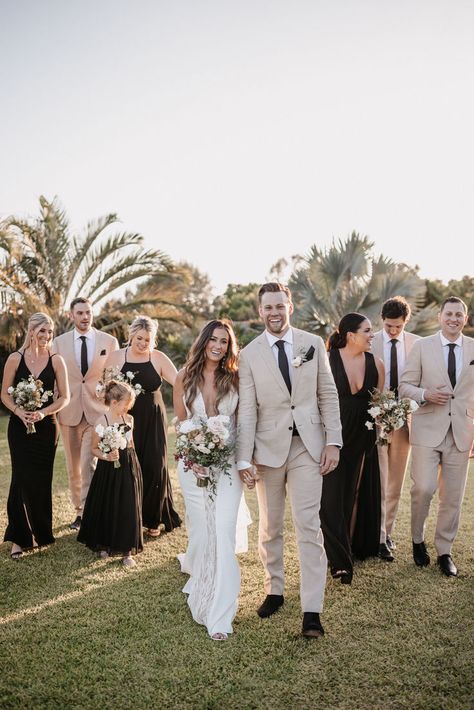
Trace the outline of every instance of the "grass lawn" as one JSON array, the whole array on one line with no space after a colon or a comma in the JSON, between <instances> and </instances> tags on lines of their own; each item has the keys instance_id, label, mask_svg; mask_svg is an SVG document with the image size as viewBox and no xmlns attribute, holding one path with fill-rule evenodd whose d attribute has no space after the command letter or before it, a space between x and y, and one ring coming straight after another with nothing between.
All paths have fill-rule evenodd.
<instances>
[{"instance_id":1,"label":"grass lawn","mask_svg":"<svg viewBox=\"0 0 474 710\"><path fill-rule=\"evenodd\" d=\"M57 454L53 496L55 545L13 563L9 557L10 543L0 546L0 630L2 669L0 680L0 708L134 708L139 709L184 708L474 708L474 481L468 480L461 525L453 554L461 573L457 579L443 578L435 565L418 570L411 560L408 483L405 490L395 537L398 547L393 565L375 559L358 565L352 587L328 581L324 617L325 639L307 641L299 636L301 622L297 555L291 521L287 518L286 551L287 588L285 606L272 618L262 622L254 611L263 598L262 571L256 549L257 525L251 526L249 554L241 556L242 593L233 636L225 643L211 642L203 628L192 622L181 588L185 581L175 556L186 547L184 528L147 543L135 569L126 571L117 561L101 561L76 541L76 534L67 528L74 516L68 494L63 452ZM0 418L0 529L4 532L10 471L5 418ZM179 511L184 510L172 463L173 484ZM427 537L430 552L434 557L432 512ZM246 495L254 518L258 519L254 492Z\"/></svg>"}]
</instances>

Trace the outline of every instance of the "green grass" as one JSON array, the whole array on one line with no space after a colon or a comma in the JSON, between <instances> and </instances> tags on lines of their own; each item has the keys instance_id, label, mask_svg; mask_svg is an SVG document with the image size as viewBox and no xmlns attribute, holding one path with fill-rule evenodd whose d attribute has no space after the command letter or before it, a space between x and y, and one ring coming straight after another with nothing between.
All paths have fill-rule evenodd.
<instances>
[{"instance_id":1,"label":"green grass","mask_svg":"<svg viewBox=\"0 0 474 710\"><path fill-rule=\"evenodd\" d=\"M124 570L117 561L97 560L67 527L75 515L69 500L62 450L58 450L54 483L54 526L57 543L48 549L26 555L16 564L9 559L9 543L0 546L0 636L2 651L2 672L0 676L0 708L272 708L474 708L474 613L474 484L468 481L461 526L453 553L461 572L458 579L444 579L435 566L420 570L411 562L408 484L405 488L396 537L398 544L395 564L374 560L358 565L352 588L328 581L324 618L326 638L308 642L299 636L301 620L298 593L298 567L294 534L288 517L286 540L287 585L285 606L274 618L262 622L254 611L263 598L261 566L256 551L257 525L251 527L249 554L241 556L242 590L234 634L226 643L215 643L192 621L181 588L185 580L175 556L186 547L184 528L147 543L135 570ZM0 418L0 529L5 530L10 458L5 433L7 420ZM184 508L173 468L173 483L179 511ZM246 496L255 520L258 512L253 492ZM433 510L427 537L433 555Z\"/></svg>"}]
</instances>

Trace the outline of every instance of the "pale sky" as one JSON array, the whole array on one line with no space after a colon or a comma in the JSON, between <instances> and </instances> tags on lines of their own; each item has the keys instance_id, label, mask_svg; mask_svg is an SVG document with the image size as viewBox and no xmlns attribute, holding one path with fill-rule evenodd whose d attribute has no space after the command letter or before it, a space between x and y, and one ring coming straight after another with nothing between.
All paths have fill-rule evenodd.
<instances>
[{"instance_id":1,"label":"pale sky","mask_svg":"<svg viewBox=\"0 0 474 710\"><path fill-rule=\"evenodd\" d=\"M141 0L0 0L1 53L0 58L0 214L36 215L39 195L58 195L78 232L90 218L117 211L126 230L142 232L148 246L162 249L176 260L186 259L209 274L218 293L230 282L263 281L277 258L306 253L313 242L322 246L355 230L375 241L377 252L421 268L421 275L446 280L474 273L474 2L467 0Z\"/></svg>"}]
</instances>

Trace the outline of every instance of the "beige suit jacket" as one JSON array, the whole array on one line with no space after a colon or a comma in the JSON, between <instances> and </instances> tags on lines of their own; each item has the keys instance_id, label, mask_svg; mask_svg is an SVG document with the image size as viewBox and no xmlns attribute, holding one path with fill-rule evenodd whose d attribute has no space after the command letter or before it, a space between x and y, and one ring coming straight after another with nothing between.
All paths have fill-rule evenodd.
<instances>
[{"instance_id":1,"label":"beige suit jacket","mask_svg":"<svg viewBox=\"0 0 474 710\"><path fill-rule=\"evenodd\" d=\"M453 390L448 375L439 334L417 340L412 348L399 387L400 397L410 397L420 405L423 391L445 386L452 396L444 406L428 403L424 404L413 414L410 438L412 444L429 447L439 446L451 426L456 447L462 452L471 449L474 435L474 364L469 364L474 362L474 339L463 336L463 361L461 373Z\"/></svg>"},{"instance_id":2,"label":"beige suit jacket","mask_svg":"<svg viewBox=\"0 0 474 710\"><path fill-rule=\"evenodd\" d=\"M323 449L327 442L342 445L342 439L338 395L322 339L305 331L293 328L293 350L295 357L313 346L314 354L312 359L293 369L292 391L290 395L265 334L260 335L242 350L240 357L239 376L239 403L237 459L271 467L281 467L287 459L292 439L293 423L297 428L300 436L309 454L318 464Z\"/></svg>"},{"instance_id":3,"label":"beige suit jacket","mask_svg":"<svg viewBox=\"0 0 474 710\"><path fill-rule=\"evenodd\" d=\"M106 361L111 352L118 349L118 343L116 338L95 329L95 354L84 378L75 358L74 347L74 333L70 331L59 336L54 339L52 348L53 352L59 353L65 359L71 396L70 402L59 414L59 422L64 425L75 426L79 424L84 414L88 424L93 424L105 410L103 402L97 398L95 389L98 381L102 376Z\"/></svg>"},{"instance_id":4,"label":"beige suit jacket","mask_svg":"<svg viewBox=\"0 0 474 710\"><path fill-rule=\"evenodd\" d=\"M374 334L371 350L374 356L380 358L385 364L384 356L384 352L383 329ZM407 358L415 342L420 339L420 336L404 331L403 332L403 340L405 351L405 357Z\"/></svg>"}]
</instances>

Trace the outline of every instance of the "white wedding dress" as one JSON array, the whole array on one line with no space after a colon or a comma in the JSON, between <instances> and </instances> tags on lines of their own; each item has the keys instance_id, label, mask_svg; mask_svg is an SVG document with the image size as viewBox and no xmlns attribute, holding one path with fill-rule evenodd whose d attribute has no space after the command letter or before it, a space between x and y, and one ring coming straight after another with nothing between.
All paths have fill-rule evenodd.
<instances>
[{"instance_id":1,"label":"white wedding dress","mask_svg":"<svg viewBox=\"0 0 474 710\"><path fill-rule=\"evenodd\" d=\"M186 510L185 521L188 537L188 545L186 553L178 555L182 571L191 575L183 590L188 596L188 604L194 620L206 627L210 636L217 633L232 633L232 622L237 611L240 588L240 571L235 552L247 551L247 527L251 520L243 493L243 487L232 455L232 464L227 475L219 474L214 500L210 495L207 487L198 487L193 471L185 471L181 460L178 464L178 475L184 498ZM219 413L230 416L235 429L235 412L238 401L238 393L230 392L219 404ZM203 398L199 390L193 404L193 415L207 416Z\"/></svg>"}]
</instances>

